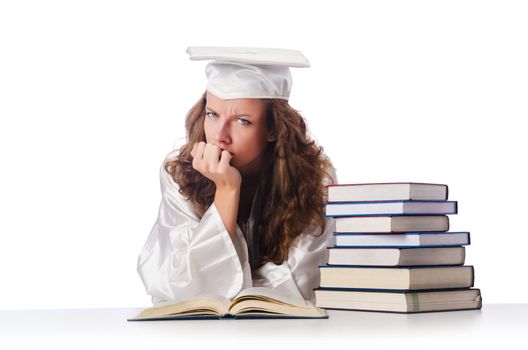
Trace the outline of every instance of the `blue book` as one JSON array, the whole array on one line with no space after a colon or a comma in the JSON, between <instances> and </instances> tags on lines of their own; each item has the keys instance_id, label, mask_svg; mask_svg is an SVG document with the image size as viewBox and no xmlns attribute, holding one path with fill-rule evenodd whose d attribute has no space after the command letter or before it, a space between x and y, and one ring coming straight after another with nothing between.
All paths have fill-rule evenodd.
<instances>
[{"instance_id":1,"label":"blue book","mask_svg":"<svg viewBox=\"0 0 528 350\"><path fill-rule=\"evenodd\" d=\"M175 315L169 315L161 317L141 317L129 318L126 320L130 322L145 321L159 321L192 320L226 320L249 319L328 319L329 317L326 311L323 315L317 316L300 316L286 315L266 313L253 313L234 315L229 315L229 314L222 316L213 314L209 315L191 315L187 316Z\"/></svg>"},{"instance_id":2,"label":"blue book","mask_svg":"<svg viewBox=\"0 0 528 350\"><path fill-rule=\"evenodd\" d=\"M470 245L470 232L406 232L404 233L376 234L369 233L334 233L336 241L336 247L371 248L390 248L413 247L442 247Z\"/></svg>"},{"instance_id":3,"label":"blue book","mask_svg":"<svg viewBox=\"0 0 528 350\"><path fill-rule=\"evenodd\" d=\"M358 202L325 203L326 217L361 216L376 216L399 215L440 215L457 214L457 201L436 201L414 200L399 200L397 201Z\"/></svg>"},{"instance_id":4,"label":"blue book","mask_svg":"<svg viewBox=\"0 0 528 350\"><path fill-rule=\"evenodd\" d=\"M329 288L344 288L386 290L398 290L402 291L459 288L468 288L473 286L474 280L474 270L473 266L450 266L384 267L362 266L330 266L320 266L320 287Z\"/></svg>"}]
</instances>

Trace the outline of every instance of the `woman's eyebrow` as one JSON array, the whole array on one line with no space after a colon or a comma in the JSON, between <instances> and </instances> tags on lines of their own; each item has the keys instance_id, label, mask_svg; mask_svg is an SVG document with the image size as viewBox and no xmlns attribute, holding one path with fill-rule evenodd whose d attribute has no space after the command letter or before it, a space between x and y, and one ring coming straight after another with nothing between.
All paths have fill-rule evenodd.
<instances>
[{"instance_id":1,"label":"woman's eyebrow","mask_svg":"<svg viewBox=\"0 0 528 350\"><path fill-rule=\"evenodd\" d=\"M253 114L245 113L241 113L235 112L234 115L241 116L246 116L251 117L252 115ZM211 108L207 106L205 108L213 112L219 114Z\"/></svg>"}]
</instances>

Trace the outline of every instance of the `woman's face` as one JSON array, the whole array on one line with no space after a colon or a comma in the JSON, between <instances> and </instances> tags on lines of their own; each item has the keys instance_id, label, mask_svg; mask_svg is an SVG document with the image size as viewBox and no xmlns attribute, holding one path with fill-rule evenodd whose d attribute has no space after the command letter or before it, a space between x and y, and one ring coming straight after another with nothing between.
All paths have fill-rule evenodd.
<instances>
[{"instance_id":1,"label":"woman's face","mask_svg":"<svg viewBox=\"0 0 528 350\"><path fill-rule=\"evenodd\" d=\"M229 151L232 155L231 165L238 169L242 175L249 175L258 172L262 167L264 155L268 142L272 140L272 133L267 129L265 103L260 99L248 99L244 98L238 99L223 100L208 92L206 93L206 105L204 126L206 139L206 142L218 145L221 149Z\"/></svg>"}]
</instances>

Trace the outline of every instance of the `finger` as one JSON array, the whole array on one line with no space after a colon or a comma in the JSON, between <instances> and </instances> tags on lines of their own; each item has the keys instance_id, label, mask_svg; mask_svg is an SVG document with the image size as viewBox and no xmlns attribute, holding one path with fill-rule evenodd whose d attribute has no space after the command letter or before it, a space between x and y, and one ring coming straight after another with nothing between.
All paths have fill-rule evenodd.
<instances>
[{"instance_id":1,"label":"finger","mask_svg":"<svg viewBox=\"0 0 528 350\"><path fill-rule=\"evenodd\" d=\"M221 154L221 155L219 163L219 169L225 169L230 167L230 162L232 158L232 156L228 151L224 150L223 150Z\"/></svg>"},{"instance_id":2,"label":"finger","mask_svg":"<svg viewBox=\"0 0 528 350\"><path fill-rule=\"evenodd\" d=\"M196 145L195 154L195 158L197 158L200 160L202 160L204 156L204 151L206 144L205 142L201 141Z\"/></svg>"},{"instance_id":3,"label":"finger","mask_svg":"<svg viewBox=\"0 0 528 350\"><path fill-rule=\"evenodd\" d=\"M204 160L208 166L210 171L213 171L217 169L220 158L220 157L222 150L217 145L208 143L205 147L204 154Z\"/></svg>"},{"instance_id":4,"label":"finger","mask_svg":"<svg viewBox=\"0 0 528 350\"><path fill-rule=\"evenodd\" d=\"M197 143L194 143L191 151L191 156L193 157L195 156L196 146L197 148Z\"/></svg>"},{"instance_id":5,"label":"finger","mask_svg":"<svg viewBox=\"0 0 528 350\"><path fill-rule=\"evenodd\" d=\"M202 169L203 155L205 145L204 141L196 144L196 148L194 150L194 154L192 164L193 168L199 171Z\"/></svg>"}]
</instances>

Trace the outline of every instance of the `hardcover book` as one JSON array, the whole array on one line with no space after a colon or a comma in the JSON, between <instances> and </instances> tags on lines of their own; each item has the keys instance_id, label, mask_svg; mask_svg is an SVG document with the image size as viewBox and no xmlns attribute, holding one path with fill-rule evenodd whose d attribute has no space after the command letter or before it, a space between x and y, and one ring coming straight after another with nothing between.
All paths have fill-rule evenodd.
<instances>
[{"instance_id":1,"label":"hardcover book","mask_svg":"<svg viewBox=\"0 0 528 350\"><path fill-rule=\"evenodd\" d=\"M403 182L401 183L375 183L353 184L336 184L328 185L328 202L363 201L376 201L399 200L447 200L448 196L448 189L447 185L441 184Z\"/></svg>"},{"instance_id":2,"label":"hardcover book","mask_svg":"<svg viewBox=\"0 0 528 350\"><path fill-rule=\"evenodd\" d=\"M449 217L445 215L430 216L424 215L422 216L365 216L339 217L335 219L336 227L336 232L341 233L385 233L394 232L447 231L449 230Z\"/></svg>"},{"instance_id":3,"label":"hardcover book","mask_svg":"<svg viewBox=\"0 0 528 350\"><path fill-rule=\"evenodd\" d=\"M334 233L336 241L336 246L343 247L424 247L447 246L461 246L470 244L470 232L407 232L405 233L375 234L361 233Z\"/></svg>"},{"instance_id":4,"label":"hardcover book","mask_svg":"<svg viewBox=\"0 0 528 350\"><path fill-rule=\"evenodd\" d=\"M329 203L325 205L326 213L326 217L355 216L390 215L438 215L457 214L457 201L385 201L383 202L351 202Z\"/></svg>"},{"instance_id":5,"label":"hardcover book","mask_svg":"<svg viewBox=\"0 0 528 350\"><path fill-rule=\"evenodd\" d=\"M414 313L440 311L468 310L481 309L482 305L482 297L479 289L448 290L436 291L400 292L365 291L355 290L343 290L319 288L315 289L316 299L316 306L321 308L366 311L390 312L401 313Z\"/></svg>"},{"instance_id":6,"label":"hardcover book","mask_svg":"<svg viewBox=\"0 0 528 350\"><path fill-rule=\"evenodd\" d=\"M445 266L411 267L382 267L360 266L320 266L320 287L335 288L373 289L386 290L398 290L402 291L413 290L467 288L474 286L474 271L473 266Z\"/></svg>"},{"instance_id":7,"label":"hardcover book","mask_svg":"<svg viewBox=\"0 0 528 350\"><path fill-rule=\"evenodd\" d=\"M420 266L443 265L463 265L465 260L465 247L459 247L418 248L352 248L334 247L329 249L329 254L328 265L351 265L374 266Z\"/></svg>"}]
</instances>

